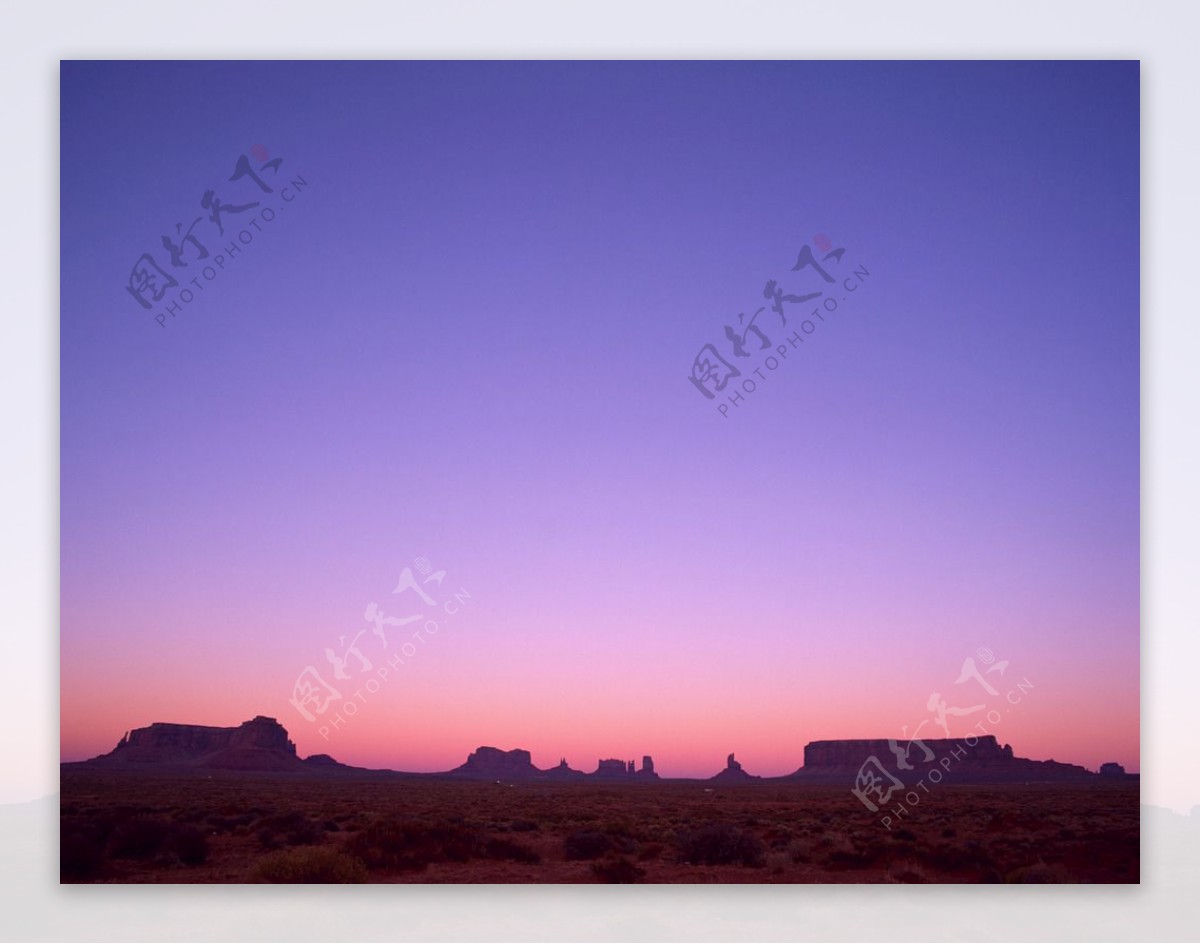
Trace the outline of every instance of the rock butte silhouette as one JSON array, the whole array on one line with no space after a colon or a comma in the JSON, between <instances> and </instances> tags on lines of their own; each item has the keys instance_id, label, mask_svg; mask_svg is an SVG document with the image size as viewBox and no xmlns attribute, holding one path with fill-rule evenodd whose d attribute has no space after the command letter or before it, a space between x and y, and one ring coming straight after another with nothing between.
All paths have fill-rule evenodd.
<instances>
[{"instance_id":1,"label":"rock butte silhouette","mask_svg":"<svg viewBox=\"0 0 1200 944\"><path fill-rule=\"evenodd\" d=\"M436 774L351 767L323 753L300 758L286 730L276 719L260 715L234 728L157 722L128 732L111 752L86 761L63 763L63 768L94 768L118 770L182 770L274 773L316 776L384 776L514 781L652 783L661 781L650 755L644 755L639 769L632 760L602 759L591 773L571 768L564 757L556 767L541 770L532 764L530 751L480 746L457 768ZM999 744L992 734L973 737L896 742L885 739L852 739L813 741L804 747L804 765L788 776L761 777L748 774L730 752L724 769L711 778L668 778L675 781L709 782L724 785L779 783L852 783L860 768L874 756L893 769L903 760L914 772L935 765L956 782L965 783L1138 779L1115 763L1104 763L1098 773L1075 764L1015 757L1011 746Z\"/></svg>"}]
</instances>

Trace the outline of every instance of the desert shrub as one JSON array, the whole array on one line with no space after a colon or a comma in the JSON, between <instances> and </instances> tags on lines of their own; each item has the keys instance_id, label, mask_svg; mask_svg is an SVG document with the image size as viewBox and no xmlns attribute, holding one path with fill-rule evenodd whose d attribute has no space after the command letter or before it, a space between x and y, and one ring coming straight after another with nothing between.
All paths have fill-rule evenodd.
<instances>
[{"instance_id":1,"label":"desert shrub","mask_svg":"<svg viewBox=\"0 0 1200 944\"><path fill-rule=\"evenodd\" d=\"M518 819L511 822L509 829L514 832L519 832L536 831L540 829L539 824L533 821L522 819Z\"/></svg>"},{"instance_id":2,"label":"desert shrub","mask_svg":"<svg viewBox=\"0 0 1200 944\"><path fill-rule=\"evenodd\" d=\"M647 861L656 859L660 857L664 850L663 844L658 842L649 842L642 847L638 854L638 858L643 861Z\"/></svg>"},{"instance_id":3,"label":"desert shrub","mask_svg":"<svg viewBox=\"0 0 1200 944\"><path fill-rule=\"evenodd\" d=\"M879 855L879 847L874 845L868 845L862 849L857 848L848 841L844 846L834 849L827 854L826 861L830 868L851 870L867 868L874 863Z\"/></svg>"},{"instance_id":4,"label":"desert shrub","mask_svg":"<svg viewBox=\"0 0 1200 944\"><path fill-rule=\"evenodd\" d=\"M483 857L490 859L503 860L534 864L541 862L541 855L525 844L502 838L491 837L483 844Z\"/></svg>"},{"instance_id":5,"label":"desert shrub","mask_svg":"<svg viewBox=\"0 0 1200 944\"><path fill-rule=\"evenodd\" d=\"M207 818L206 823L208 829L214 833L232 833L237 825L231 818L226 817L216 814L212 814Z\"/></svg>"},{"instance_id":6,"label":"desert shrub","mask_svg":"<svg viewBox=\"0 0 1200 944\"><path fill-rule=\"evenodd\" d=\"M134 817L117 825L109 836L108 851L113 858L144 860L153 858L162 850L171 831L170 825L163 820L141 817Z\"/></svg>"},{"instance_id":7,"label":"desert shrub","mask_svg":"<svg viewBox=\"0 0 1200 944\"><path fill-rule=\"evenodd\" d=\"M603 882L617 884L631 884L640 882L646 876L646 871L636 865L624 856L600 862L594 862L591 867L593 874Z\"/></svg>"},{"instance_id":8,"label":"desert shrub","mask_svg":"<svg viewBox=\"0 0 1200 944\"><path fill-rule=\"evenodd\" d=\"M960 845L940 845L924 850L921 856L925 864L940 872L959 872L991 868L991 858L977 841L969 840Z\"/></svg>"},{"instance_id":9,"label":"desert shrub","mask_svg":"<svg viewBox=\"0 0 1200 944\"><path fill-rule=\"evenodd\" d=\"M808 863L812 861L812 844L810 841L801 839L794 839L787 847L788 854L792 862L797 864Z\"/></svg>"},{"instance_id":10,"label":"desert shrub","mask_svg":"<svg viewBox=\"0 0 1200 944\"><path fill-rule=\"evenodd\" d=\"M99 875L102 871L105 858L105 842L103 834L99 829L86 825L70 826L64 825L60 834L60 881L75 881L91 879Z\"/></svg>"},{"instance_id":11,"label":"desert shrub","mask_svg":"<svg viewBox=\"0 0 1200 944\"><path fill-rule=\"evenodd\" d=\"M463 826L449 822L430 824L392 819L377 820L354 836L347 845L347 852L356 856L370 869L412 871L423 869L430 863L447 861L464 862L485 851L473 832Z\"/></svg>"},{"instance_id":12,"label":"desert shrub","mask_svg":"<svg viewBox=\"0 0 1200 944\"><path fill-rule=\"evenodd\" d=\"M764 844L756 837L729 824L710 824L683 833L677 838L676 843L683 861L693 864L716 865L739 864L751 867L760 867L764 865L766 849Z\"/></svg>"},{"instance_id":13,"label":"desert shrub","mask_svg":"<svg viewBox=\"0 0 1200 944\"><path fill-rule=\"evenodd\" d=\"M303 813L294 810L293 812L266 817L258 823L258 840L262 848L272 850L280 848L284 845L293 846L318 844L323 839L324 829L322 825L312 820Z\"/></svg>"},{"instance_id":14,"label":"desert shrub","mask_svg":"<svg viewBox=\"0 0 1200 944\"><path fill-rule=\"evenodd\" d=\"M192 867L200 865L207 861L209 854L209 845L207 837L200 829L191 825L182 825L173 828L166 839L165 846L167 852L175 857L183 866Z\"/></svg>"},{"instance_id":15,"label":"desert shrub","mask_svg":"<svg viewBox=\"0 0 1200 944\"><path fill-rule=\"evenodd\" d=\"M913 884L931 883L933 881L925 870L915 863L910 861L894 863L890 866L885 876L885 880L892 883Z\"/></svg>"},{"instance_id":16,"label":"desert shrub","mask_svg":"<svg viewBox=\"0 0 1200 944\"><path fill-rule=\"evenodd\" d=\"M341 884L364 883L368 877L364 864L358 859L327 847L310 846L272 852L259 859L250 871L249 880L256 883L302 884Z\"/></svg>"},{"instance_id":17,"label":"desert shrub","mask_svg":"<svg viewBox=\"0 0 1200 944\"><path fill-rule=\"evenodd\" d=\"M599 858L611 850L612 844L609 835L595 830L577 830L567 835L564 840L564 852L567 860L586 860Z\"/></svg>"},{"instance_id":18,"label":"desert shrub","mask_svg":"<svg viewBox=\"0 0 1200 944\"><path fill-rule=\"evenodd\" d=\"M1006 874L1004 878L1005 883L1018 884L1050 884L1069 883L1074 882L1065 868L1058 864L1048 864L1040 862L1013 870Z\"/></svg>"},{"instance_id":19,"label":"desert shrub","mask_svg":"<svg viewBox=\"0 0 1200 944\"><path fill-rule=\"evenodd\" d=\"M608 828L607 833L612 849L616 852L622 854L632 854L638 849L640 844L637 839L620 829Z\"/></svg>"},{"instance_id":20,"label":"desert shrub","mask_svg":"<svg viewBox=\"0 0 1200 944\"><path fill-rule=\"evenodd\" d=\"M791 829L784 827L777 826L768 829L763 837L771 849L778 850L785 850L794 839L794 834Z\"/></svg>"}]
</instances>

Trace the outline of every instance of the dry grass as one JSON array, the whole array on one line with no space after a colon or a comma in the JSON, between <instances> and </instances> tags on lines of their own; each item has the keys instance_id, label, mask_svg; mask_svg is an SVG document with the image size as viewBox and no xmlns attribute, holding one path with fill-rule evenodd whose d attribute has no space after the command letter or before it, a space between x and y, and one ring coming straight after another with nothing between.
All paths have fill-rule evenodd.
<instances>
[{"instance_id":1,"label":"dry grass","mask_svg":"<svg viewBox=\"0 0 1200 944\"><path fill-rule=\"evenodd\" d=\"M172 882L233 883L251 881L488 882L1138 882L1139 805L1137 784L970 786L946 785L888 831L842 788L806 785L756 785L708 789L702 784L594 785L502 784L418 779L332 780L240 775L201 777L68 770L62 777L62 880L69 882Z\"/></svg>"}]
</instances>

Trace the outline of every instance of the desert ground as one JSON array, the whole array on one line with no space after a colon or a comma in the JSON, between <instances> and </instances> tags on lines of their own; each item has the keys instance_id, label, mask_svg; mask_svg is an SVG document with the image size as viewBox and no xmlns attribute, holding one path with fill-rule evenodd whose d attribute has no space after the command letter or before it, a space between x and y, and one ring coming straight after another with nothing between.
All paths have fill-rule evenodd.
<instances>
[{"instance_id":1,"label":"desert ground","mask_svg":"<svg viewBox=\"0 0 1200 944\"><path fill-rule=\"evenodd\" d=\"M421 778L349 779L258 775L64 770L61 787L61 878L62 882L125 883L365 882L384 883L1135 883L1139 881L1139 795L1137 783L941 785L889 831L854 799L846 787L787 784L720 786L696 782L607 785L479 782Z\"/></svg>"}]
</instances>

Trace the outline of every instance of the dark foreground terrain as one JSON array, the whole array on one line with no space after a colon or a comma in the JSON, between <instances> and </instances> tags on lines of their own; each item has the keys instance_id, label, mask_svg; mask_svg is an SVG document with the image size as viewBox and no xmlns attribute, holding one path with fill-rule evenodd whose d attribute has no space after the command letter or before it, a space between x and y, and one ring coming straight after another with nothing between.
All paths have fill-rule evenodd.
<instances>
[{"instance_id":1,"label":"dark foreground terrain","mask_svg":"<svg viewBox=\"0 0 1200 944\"><path fill-rule=\"evenodd\" d=\"M427 779L330 779L261 775L205 775L65 769L61 797L61 878L66 882L202 883L283 882L638 882L669 883L1139 882L1139 800L1137 783L939 786L888 831L850 795L848 788L799 784L715 786L700 782L610 785L467 782Z\"/></svg>"}]
</instances>

